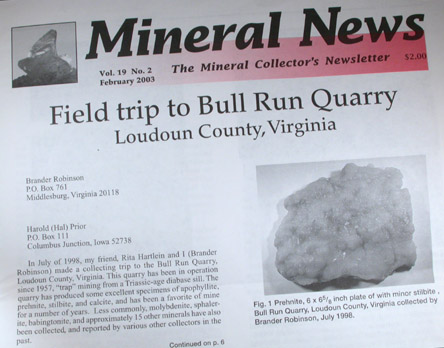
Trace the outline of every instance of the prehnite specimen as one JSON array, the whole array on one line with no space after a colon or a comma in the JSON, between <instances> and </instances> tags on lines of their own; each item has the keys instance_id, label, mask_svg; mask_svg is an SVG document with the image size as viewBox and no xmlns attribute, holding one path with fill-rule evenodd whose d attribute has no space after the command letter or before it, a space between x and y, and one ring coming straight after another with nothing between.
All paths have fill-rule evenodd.
<instances>
[{"instance_id":1,"label":"prehnite specimen","mask_svg":"<svg viewBox=\"0 0 444 348\"><path fill-rule=\"evenodd\" d=\"M286 279L303 286L311 286L317 284L350 279L380 282L397 270L411 268L416 262L416 248L412 238L414 230L410 195L407 189L402 187L402 174L398 169L392 168L381 169L370 166L361 167L354 164L347 164L341 171L335 172L328 178L321 178L286 198L284 204L288 213L284 218L276 233L274 244L277 249L276 262L277 269Z\"/></svg>"}]
</instances>

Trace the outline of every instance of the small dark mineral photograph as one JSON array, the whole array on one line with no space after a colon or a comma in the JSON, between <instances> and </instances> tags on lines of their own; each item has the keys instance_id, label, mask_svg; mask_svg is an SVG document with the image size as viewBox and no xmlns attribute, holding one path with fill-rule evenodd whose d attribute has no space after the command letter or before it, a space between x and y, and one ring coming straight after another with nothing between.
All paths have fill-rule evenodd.
<instances>
[{"instance_id":1,"label":"small dark mineral photograph","mask_svg":"<svg viewBox=\"0 0 444 348\"><path fill-rule=\"evenodd\" d=\"M332 290L426 283L434 282L432 262L426 167L425 156L404 157L310 163L273 165L257 167L258 190L261 207L269 218L268 230L264 231L263 261L265 294L291 293L324 290Z\"/></svg>"},{"instance_id":2,"label":"small dark mineral photograph","mask_svg":"<svg viewBox=\"0 0 444 348\"><path fill-rule=\"evenodd\" d=\"M76 26L75 22L61 23L19 27L12 28L12 88L20 87L37 86L74 83L78 83L77 64L76 31Z\"/></svg>"}]
</instances>

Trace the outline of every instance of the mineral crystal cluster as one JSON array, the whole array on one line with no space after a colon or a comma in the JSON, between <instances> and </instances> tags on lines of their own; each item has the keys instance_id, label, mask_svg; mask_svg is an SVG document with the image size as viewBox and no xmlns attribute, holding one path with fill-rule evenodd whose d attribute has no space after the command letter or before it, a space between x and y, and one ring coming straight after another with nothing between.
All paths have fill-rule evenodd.
<instances>
[{"instance_id":1,"label":"mineral crystal cluster","mask_svg":"<svg viewBox=\"0 0 444 348\"><path fill-rule=\"evenodd\" d=\"M294 283L307 287L328 282L336 282L347 279L380 282L398 270L411 268L416 262L416 247L412 239L414 231L412 220L412 209L409 191L402 187L402 173L396 168L376 168L370 165L362 167L349 163L340 171L332 173L331 178L321 178L287 197L284 202L287 213L276 233L274 244L277 249L276 266L280 274Z\"/></svg>"},{"instance_id":2,"label":"mineral crystal cluster","mask_svg":"<svg viewBox=\"0 0 444 348\"><path fill-rule=\"evenodd\" d=\"M70 58L66 56L60 56L57 54L56 45L57 34L56 30L50 30L35 43L30 50L29 56L19 61L18 66L27 74L18 78L13 81L13 87L36 86L77 82L77 70L70 65Z\"/></svg>"}]
</instances>

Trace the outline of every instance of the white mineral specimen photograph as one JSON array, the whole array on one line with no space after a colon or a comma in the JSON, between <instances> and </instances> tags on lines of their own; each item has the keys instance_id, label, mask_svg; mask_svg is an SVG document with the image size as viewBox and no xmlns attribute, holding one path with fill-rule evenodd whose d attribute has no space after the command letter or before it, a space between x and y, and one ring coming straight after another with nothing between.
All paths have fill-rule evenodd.
<instances>
[{"instance_id":1,"label":"white mineral specimen photograph","mask_svg":"<svg viewBox=\"0 0 444 348\"><path fill-rule=\"evenodd\" d=\"M432 262L426 164L425 155L404 157L382 158L310 163L265 165L257 167L258 192L261 210L270 222L264 226L263 263L264 289L266 295L324 290L333 290L429 283L434 282Z\"/></svg>"}]
</instances>

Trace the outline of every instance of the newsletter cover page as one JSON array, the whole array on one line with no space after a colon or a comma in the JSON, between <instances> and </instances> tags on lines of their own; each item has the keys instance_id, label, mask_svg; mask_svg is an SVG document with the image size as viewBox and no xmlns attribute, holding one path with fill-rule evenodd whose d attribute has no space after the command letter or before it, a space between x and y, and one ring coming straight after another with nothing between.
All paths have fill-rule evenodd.
<instances>
[{"instance_id":1,"label":"newsletter cover page","mask_svg":"<svg viewBox=\"0 0 444 348\"><path fill-rule=\"evenodd\" d=\"M444 281L443 158L442 69L444 4L440 1L380 1L370 2L288 1L162 2L131 0L114 2L29 0L0 2L1 160L0 345L4 347L54 348L61 347L144 347L167 348L196 347L443 347L444 339L442 322Z\"/></svg>"}]
</instances>

